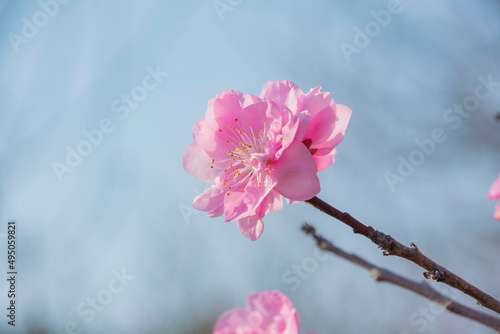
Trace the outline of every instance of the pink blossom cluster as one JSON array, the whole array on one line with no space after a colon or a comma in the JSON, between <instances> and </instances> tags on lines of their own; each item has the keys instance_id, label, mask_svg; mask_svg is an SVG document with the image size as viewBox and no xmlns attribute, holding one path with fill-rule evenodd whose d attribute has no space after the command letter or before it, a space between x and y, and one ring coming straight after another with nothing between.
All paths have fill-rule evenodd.
<instances>
[{"instance_id":1,"label":"pink blossom cluster","mask_svg":"<svg viewBox=\"0 0 500 334\"><path fill-rule=\"evenodd\" d=\"M214 327L214 334L267 334L271 333L278 334L299 334L299 319L296 310L288 297L278 291L266 291L259 294L252 294L247 297L246 309L235 309L228 311L221 315Z\"/></svg>"},{"instance_id":2,"label":"pink blossom cluster","mask_svg":"<svg viewBox=\"0 0 500 334\"><path fill-rule=\"evenodd\" d=\"M197 121L193 129L193 142L185 151L182 160L183 167L191 175L205 182L214 183L208 190L196 197L192 205L196 209L207 212L207 216L214 217L224 215L224 222L236 222L242 234L250 240L258 240L264 228L262 218L269 212L280 210L283 205L282 197L287 198L290 202L307 200L317 195L321 189L317 172L324 170L334 162L335 148L342 140L351 115L351 109L343 105L335 104L330 94L317 87L305 93L294 83L289 81L267 82L259 97L234 91L224 91L209 101L205 116Z\"/></svg>"},{"instance_id":3,"label":"pink blossom cluster","mask_svg":"<svg viewBox=\"0 0 500 334\"><path fill-rule=\"evenodd\" d=\"M500 200L500 176L494 181L488 193L487 194L488 199L492 200ZM500 201L497 204L495 211L494 216L495 219L500 221Z\"/></svg>"}]
</instances>

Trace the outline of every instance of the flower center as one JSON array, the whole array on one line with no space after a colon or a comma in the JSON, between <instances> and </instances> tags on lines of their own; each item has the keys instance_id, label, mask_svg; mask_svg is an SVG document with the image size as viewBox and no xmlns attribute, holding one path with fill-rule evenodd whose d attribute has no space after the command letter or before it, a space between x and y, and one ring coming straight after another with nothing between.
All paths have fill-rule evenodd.
<instances>
[{"instance_id":1,"label":"flower center","mask_svg":"<svg viewBox=\"0 0 500 334\"><path fill-rule=\"evenodd\" d=\"M255 173L259 173L264 172L266 167L271 164L273 159L271 158L275 155L276 151L274 145L271 145L267 144L264 150L259 150L264 152L262 152L252 153L250 159L250 163Z\"/></svg>"},{"instance_id":2,"label":"flower center","mask_svg":"<svg viewBox=\"0 0 500 334\"><path fill-rule=\"evenodd\" d=\"M265 172L267 166L272 163L272 157L276 154L276 149L273 144L268 141L268 132L265 124L266 120L262 118L263 126L252 126L252 122L244 125L236 117L233 125L228 125L227 129L219 128L218 132L222 133L225 137L226 143L234 148L221 153L228 158L217 160L213 157L210 169L216 165L223 170L223 175L220 184L226 191L228 196L230 191L239 191L243 192L247 184L253 177L257 177L258 187L260 188L261 173ZM257 132L253 130L263 128Z\"/></svg>"}]
</instances>

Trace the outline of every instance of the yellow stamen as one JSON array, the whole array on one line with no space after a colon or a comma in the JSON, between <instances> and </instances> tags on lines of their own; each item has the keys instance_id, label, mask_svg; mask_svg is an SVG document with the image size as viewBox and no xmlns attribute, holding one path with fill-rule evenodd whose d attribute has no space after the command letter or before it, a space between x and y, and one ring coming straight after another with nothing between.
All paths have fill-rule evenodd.
<instances>
[{"instance_id":1,"label":"yellow stamen","mask_svg":"<svg viewBox=\"0 0 500 334\"><path fill-rule=\"evenodd\" d=\"M251 156L250 155L243 151L238 148L236 148L236 151L241 152L239 153L243 154L247 156Z\"/></svg>"}]
</instances>

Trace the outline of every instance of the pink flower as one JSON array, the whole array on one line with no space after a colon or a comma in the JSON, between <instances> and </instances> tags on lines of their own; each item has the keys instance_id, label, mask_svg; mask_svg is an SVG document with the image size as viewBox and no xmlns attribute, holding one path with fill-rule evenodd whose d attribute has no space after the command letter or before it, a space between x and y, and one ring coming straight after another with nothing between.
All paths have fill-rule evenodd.
<instances>
[{"instance_id":1,"label":"pink flower","mask_svg":"<svg viewBox=\"0 0 500 334\"><path fill-rule=\"evenodd\" d=\"M299 334L299 320L295 308L287 296L277 291L266 291L259 294L253 294L248 296L246 309L235 309L225 312L218 320L214 327L214 334Z\"/></svg>"},{"instance_id":2,"label":"pink flower","mask_svg":"<svg viewBox=\"0 0 500 334\"><path fill-rule=\"evenodd\" d=\"M500 175L497 179L492 185L487 195L488 199L492 200L499 200L500 198ZM496 206L496 210L494 216L495 219L500 221L500 200Z\"/></svg>"},{"instance_id":3,"label":"pink flower","mask_svg":"<svg viewBox=\"0 0 500 334\"><path fill-rule=\"evenodd\" d=\"M309 149L317 165L317 171L323 171L334 162L334 157L336 152L335 148L342 140L352 112L350 108L340 104L335 104L329 92L320 92L321 86L310 90L306 95L295 83L285 80L274 82L268 82L264 87L260 95L261 98L270 100L280 105L285 105L294 115L305 112L311 115L309 125L302 141Z\"/></svg>"},{"instance_id":4,"label":"pink flower","mask_svg":"<svg viewBox=\"0 0 500 334\"><path fill-rule=\"evenodd\" d=\"M211 217L224 216L226 222L236 221L241 233L250 240L257 240L263 231L262 219L266 213L282 209L282 196L297 201L307 200L319 193L320 187L315 160L308 149L302 142L307 131L311 116L307 113L295 113L284 106L264 99L234 91L226 91L219 94L208 103L208 108L204 118L198 120L193 129L194 142L185 150L182 160L183 167L191 175L205 182L214 183L208 190L194 199L193 207L206 212Z\"/></svg>"}]
</instances>

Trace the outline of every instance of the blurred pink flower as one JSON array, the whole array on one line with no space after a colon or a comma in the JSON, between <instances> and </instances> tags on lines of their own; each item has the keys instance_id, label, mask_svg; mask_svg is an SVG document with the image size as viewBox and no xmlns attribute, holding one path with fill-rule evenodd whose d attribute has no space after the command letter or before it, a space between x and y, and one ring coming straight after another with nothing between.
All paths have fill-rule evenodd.
<instances>
[{"instance_id":1,"label":"blurred pink flower","mask_svg":"<svg viewBox=\"0 0 500 334\"><path fill-rule=\"evenodd\" d=\"M319 193L320 187L315 160L306 146L302 143L311 118L308 113L294 113L283 106L264 99L234 91L226 91L219 94L209 102L205 117L197 121L193 129L194 142L185 150L182 160L183 167L191 175L205 182L215 184L195 199L192 207L205 212L211 217L224 215L226 222L236 221L241 233L250 240L258 240L263 230L262 219L266 213L282 209L282 195L291 200L302 201L312 198Z\"/></svg>"},{"instance_id":2,"label":"blurred pink flower","mask_svg":"<svg viewBox=\"0 0 500 334\"><path fill-rule=\"evenodd\" d=\"M493 200L500 200L500 176L494 182L491 187L487 195L488 199ZM497 203L496 210L494 216L495 219L500 221L500 201Z\"/></svg>"},{"instance_id":3,"label":"blurred pink flower","mask_svg":"<svg viewBox=\"0 0 500 334\"><path fill-rule=\"evenodd\" d=\"M259 294L252 294L247 297L247 305L246 309L235 309L225 312L218 320L214 327L214 334L299 334L299 320L295 308L287 296L277 291L266 291Z\"/></svg>"},{"instance_id":4,"label":"blurred pink flower","mask_svg":"<svg viewBox=\"0 0 500 334\"><path fill-rule=\"evenodd\" d=\"M317 171L323 171L334 162L334 157L336 152L335 148L342 140L352 112L350 108L340 104L335 104L329 92L321 92L321 87L312 88L306 95L295 83L285 80L274 82L269 82L265 84L260 95L261 98L270 100L279 105L284 105L295 115L301 113L307 112L311 117L307 130L302 140L310 151L317 165Z\"/></svg>"}]
</instances>

